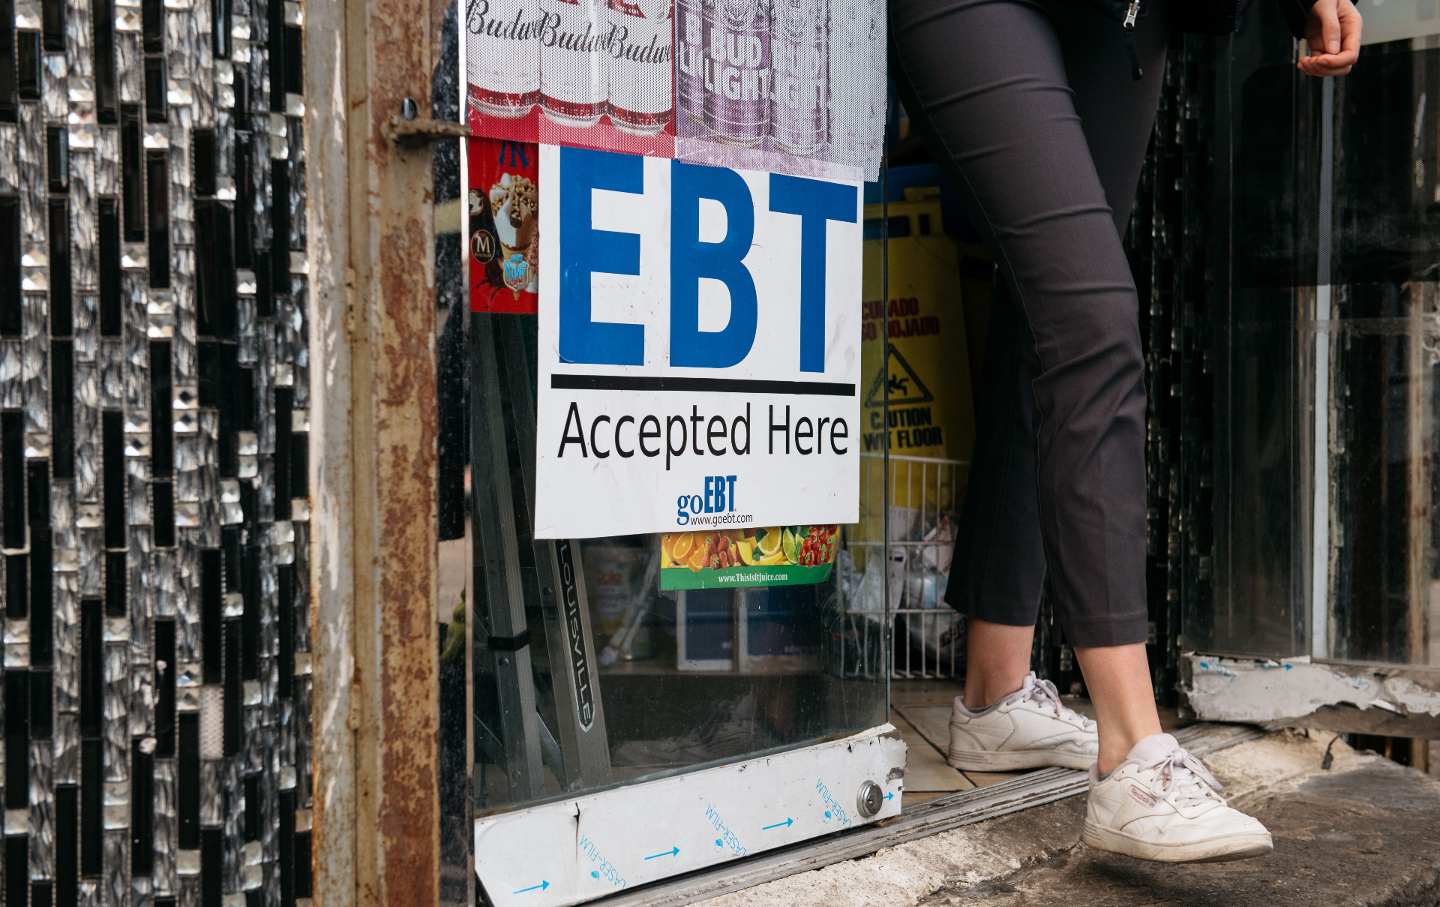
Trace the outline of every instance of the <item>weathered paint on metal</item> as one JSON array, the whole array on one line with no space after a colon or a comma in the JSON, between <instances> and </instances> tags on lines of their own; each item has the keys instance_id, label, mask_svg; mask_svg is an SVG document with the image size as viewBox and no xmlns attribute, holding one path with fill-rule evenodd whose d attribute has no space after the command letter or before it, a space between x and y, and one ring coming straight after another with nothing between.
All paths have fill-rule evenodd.
<instances>
[{"instance_id":1,"label":"weathered paint on metal","mask_svg":"<svg viewBox=\"0 0 1440 907\"><path fill-rule=\"evenodd\" d=\"M353 283L352 394L355 531L356 728L356 901L365 904L433 904L438 900L439 840L437 771L438 625L436 614L436 402L434 340L432 199L428 148L406 149L390 143L386 127L407 98L429 98L431 48L429 7L417 0L351 0L346 6L349 187L349 255Z\"/></svg>"},{"instance_id":2,"label":"weathered paint on metal","mask_svg":"<svg viewBox=\"0 0 1440 907\"><path fill-rule=\"evenodd\" d=\"M306 109L305 132L310 192L306 209L312 316L310 336L312 449L310 483L313 498L311 611L314 743L313 900L320 905L356 904L356 785L353 681L355 664L354 573L354 474L351 464L351 404L352 370L348 313L352 304L349 264L348 156L345 152L347 109L345 4L339 0L307 0L304 55Z\"/></svg>"}]
</instances>

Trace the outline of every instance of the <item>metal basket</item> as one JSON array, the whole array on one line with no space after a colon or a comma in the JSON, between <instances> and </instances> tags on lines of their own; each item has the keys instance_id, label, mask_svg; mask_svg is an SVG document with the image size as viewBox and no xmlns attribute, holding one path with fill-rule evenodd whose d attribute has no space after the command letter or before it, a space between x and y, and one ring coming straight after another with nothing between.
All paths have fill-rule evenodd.
<instances>
[{"instance_id":1,"label":"metal basket","mask_svg":"<svg viewBox=\"0 0 1440 907\"><path fill-rule=\"evenodd\" d=\"M892 679L937 679L954 677L964 670L964 624L943 598L953 544L955 526L968 465L965 461L926 457L861 454L866 488L877 488L880 477L885 476L890 508L862 507L861 523L848 529L849 574L841 579L843 618L842 670L845 676L878 676L887 648L893 648Z\"/></svg>"}]
</instances>

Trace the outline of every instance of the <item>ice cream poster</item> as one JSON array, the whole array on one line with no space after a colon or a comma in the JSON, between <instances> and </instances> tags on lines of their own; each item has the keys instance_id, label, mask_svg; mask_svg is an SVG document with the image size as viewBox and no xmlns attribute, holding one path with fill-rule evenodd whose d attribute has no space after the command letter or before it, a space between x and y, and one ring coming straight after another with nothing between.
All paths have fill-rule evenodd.
<instances>
[{"instance_id":1,"label":"ice cream poster","mask_svg":"<svg viewBox=\"0 0 1440 907\"><path fill-rule=\"evenodd\" d=\"M470 308L473 312L534 314L537 306L539 273L538 148L533 144L491 139L467 139L468 201L467 242Z\"/></svg>"},{"instance_id":2,"label":"ice cream poster","mask_svg":"<svg viewBox=\"0 0 1440 907\"><path fill-rule=\"evenodd\" d=\"M664 534L661 541L660 588L666 591L818 584L828 580L833 570L839 538L838 526L791 526Z\"/></svg>"}]
</instances>

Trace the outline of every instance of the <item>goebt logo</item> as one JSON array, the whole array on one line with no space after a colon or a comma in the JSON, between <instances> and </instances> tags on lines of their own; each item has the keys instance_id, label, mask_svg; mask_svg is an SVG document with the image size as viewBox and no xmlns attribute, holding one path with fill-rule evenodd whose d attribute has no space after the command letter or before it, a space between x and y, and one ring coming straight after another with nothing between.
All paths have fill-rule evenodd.
<instances>
[{"instance_id":1,"label":"goebt logo","mask_svg":"<svg viewBox=\"0 0 1440 907\"><path fill-rule=\"evenodd\" d=\"M729 513L735 511L735 490L737 477L733 475L712 475L704 478L703 494L682 494L677 498L676 524L683 527L690 523L692 516L700 514L714 514Z\"/></svg>"}]
</instances>

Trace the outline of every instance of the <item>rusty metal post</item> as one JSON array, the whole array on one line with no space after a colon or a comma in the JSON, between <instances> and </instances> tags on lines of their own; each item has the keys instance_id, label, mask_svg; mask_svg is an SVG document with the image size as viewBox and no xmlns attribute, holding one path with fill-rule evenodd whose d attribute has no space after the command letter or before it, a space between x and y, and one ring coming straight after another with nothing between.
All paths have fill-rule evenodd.
<instances>
[{"instance_id":1,"label":"rusty metal post","mask_svg":"<svg viewBox=\"0 0 1440 907\"><path fill-rule=\"evenodd\" d=\"M357 902L365 904L428 905L438 901L439 865L438 754L438 624L436 612L437 523L435 494L437 429L431 163L429 147L392 144L389 127L411 97L428 108L431 63L430 10L424 0L346 0L350 252L353 294L352 458L354 463L356 686L359 720L356 732L356 850Z\"/></svg>"},{"instance_id":2,"label":"rusty metal post","mask_svg":"<svg viewBox=\"0 0 1440 907\"><path fill-rule=\"evenodd\" d=\"M321 905L436 904L439 880L436 565L436 387L431 176L429 147L393 143L390 125L408 98L419 99L424 117L431 69L431 12L424 0L306 0L308 210L315 325L311 339L314 367L315 596L312 632L315 643L315 898Z\"/></svg>"}]
</instances>

